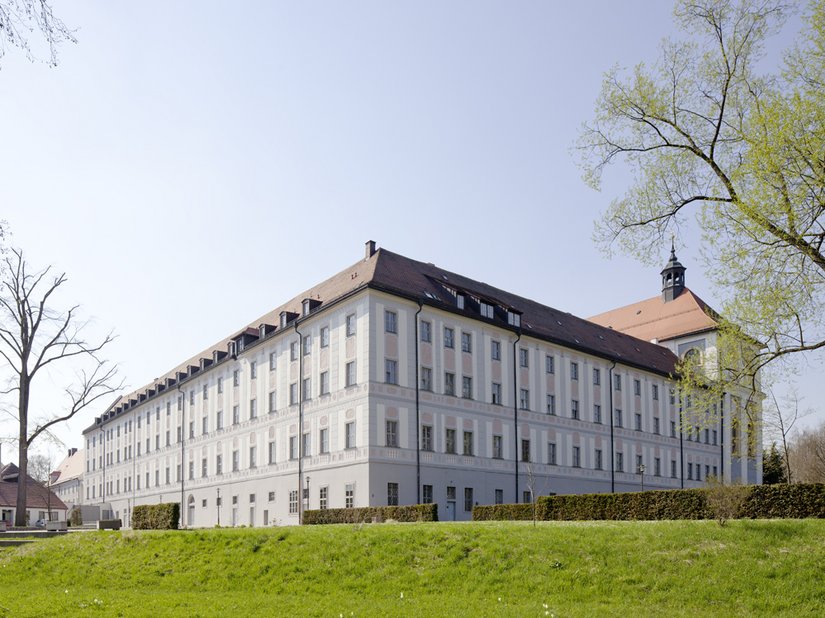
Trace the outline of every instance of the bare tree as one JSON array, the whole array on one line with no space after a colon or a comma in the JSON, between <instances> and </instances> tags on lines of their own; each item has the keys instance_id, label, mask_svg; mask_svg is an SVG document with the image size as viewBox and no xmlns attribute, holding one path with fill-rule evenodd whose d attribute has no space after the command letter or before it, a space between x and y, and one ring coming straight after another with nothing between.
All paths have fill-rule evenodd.
<instances>
[{"instance_id":1,"label":"bare tree","mask_svg":"<svg viewBox=\"0 0 825 618\"><path fill-rule=\"evenodd\" d=\"M825 424L821 424L817 427L804 431L793 438L790 448L791 465L794 472L794 477L797 482L810 483L825 483Z\"/></svg>"},{"instance_id":2,"label":"bare tree","mask_svg":"<svg viewBox=\"0 0 825 618\"><path fill-rule=\"evenodd\" d=\"M51 306L55 292L68 280L65 274L50 275L51 267L31 273L21 250L11 248L2 261L0 288L0 354L10 375L9 386L0 392L3 396L17 393L16 420L18 424L18 463L20 479L25 479L28 471L28 451L34 441L56 424L68 420L95 402L120 390L123 383L117 379L117 367L100 358L99 353L114 339L111 333L96 342L87 341L84 332L87 323L77 317L78 305L65 310L56 310ZM65 405L60 412L34 421L34 428L30 429L29 409L34 378L54 367L75 370L74 376L64 388ZM18 482L15 526L25 526L27 487L26 482Z\"/></svg>"},{"instance_id":3,"label":"bare tree","mask_svg":"<svg viewBox=\"0 0 825 618\"><path fill-rule=\"evenodd\" d=\"M57 66L57 48L63 41L77 42L73 32L58 18L54 16L50 4L44 0L0 0L0 59L4 56L7 46L20 48L26 55L29 60L35 60L36 56L32 51L30 41L32 33L36 30L42 35L43 42L48 48L48 58L46 62L51 66Z\"/></svg>"},{"instance_id":4,"label":"bare tree","mask_svg":"<svg viewBox=\"0 0 825 618\"><path fill-rule=\"evenodd\" d=\"M813 410L800 411L800 400L797 393L790 393L783 401L781 406L772 389L769 390L772 401L765 406L764 415L766 428L780 444L782 458L786 471L786 479L789 484L793 482L790 455L791 444L790 437L793 429L799 419L811 414Z\"/></svg>"}]
</instances>

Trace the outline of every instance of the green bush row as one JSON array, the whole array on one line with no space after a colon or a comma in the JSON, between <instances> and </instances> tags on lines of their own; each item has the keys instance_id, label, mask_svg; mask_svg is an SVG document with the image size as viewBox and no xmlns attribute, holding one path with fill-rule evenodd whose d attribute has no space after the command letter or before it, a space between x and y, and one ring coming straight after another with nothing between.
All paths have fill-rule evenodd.
<instances>
[{"instance_id":1,"label":"green bush row","mask_svg":"<svg viewBox=\"0 0 825 618\"><path fill-rule=\"evenodd\" d=\"M179 503L161 503L163 504L143 505L135 506L133 511L132 520L132 525L133 529L178 529L179 525L180 511L180 507Z\"/></svg>"},{"instance_id":2,"label":"green bush row","mask_svg":"<svg viewBox=\"0 0 825 618\"><path fill-rule=\"evenodd\" d=\"M719 517L720 502L728 494L733 501L723 507L733 509L731 516L738 518L825 518L825 484L796 484L790 485L734 486L705 489L667 490L628 493L543 496L537 499L536 518L540 520L660 520L683 519L711 519ZM521 520L533 518L532 506L528 504L477 506L473 509L473 520Z\"/></svg>"},{"instance_id":3,"label":"green bush row","mask_svg":"<svg viewBox=\"0 0 825 618\"><path fill-rule=\"evenodd\" d=\"M308 510L304 512L303 523L308 525L321 524L380 522L391 520L402 522L425 522L438 521L437 504L419 504L419 505L329 509L319 510Z\"/></svg>"}]
</instances>

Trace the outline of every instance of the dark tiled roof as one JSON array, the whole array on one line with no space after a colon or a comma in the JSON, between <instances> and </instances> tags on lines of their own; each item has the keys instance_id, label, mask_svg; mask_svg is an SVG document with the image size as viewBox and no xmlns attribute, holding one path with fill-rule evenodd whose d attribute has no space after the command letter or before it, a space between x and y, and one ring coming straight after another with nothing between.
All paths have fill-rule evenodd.
<instances>
[{"instance_id":1,"label":"dark tiled roof","mask_svg":"<svg viewBox=\"0 0 825 618\"><path fill-rule=\"evenodd\" d=\"M459 310L449 289L459 290L496 306L499 313L509 308L522 314L522 333L597 356L664 375L672 375L675 370L676 357L667 349L595 324L536 302L440 268L432 264L420 262L379 248L372 256L362 260L297 296L172 369L150 384L116 400L107 410L112 410L124 402L134 399L168 378L175 378L177 372L187 372L190 366L198 366L201 358L212 358L214 350L226 351L228 342L242 333L254 332L260 324L278 325L280 312L286 311L301 315L303 299L320 300L319 310L365 287L379 289L433 306L483 320L477 310ZM506 318L487 321L506 326ZM93 424L84 433L97 427Z\"/></svg>"},{"instance_id":2,"label":"dark tiled roof","mask_svg":"<svg viewBox=\"0 0 825 618\"><path fill-rule=\"evenodd\" d=\"M67 509L66 505L52 492L48 489L29 477L27 477L27 509L47 509L50 503L52 509L59 510ZM16 507L17 498L18 470L16 465L9 463L0 470L0 506L7 507Z\"/></svg>"},{"instance_id":3,"label":"dark tiled roof","mask_svg":"<svg viewBox=\"0 0 825 618\"><path fill-rule=\"evenodd\" d=\"M422 263L380 248L377 254L379 258L370 286L410 297L425 303L481 319L476 310L458 311L450 289L472 295L485 302L489 302L521 313L522 333L527 336L539 338L597 356L665 375L675 374L676 356L665 348L610 329L514 294L445 270L428 263Z\"/></svg>"}]
</instances>

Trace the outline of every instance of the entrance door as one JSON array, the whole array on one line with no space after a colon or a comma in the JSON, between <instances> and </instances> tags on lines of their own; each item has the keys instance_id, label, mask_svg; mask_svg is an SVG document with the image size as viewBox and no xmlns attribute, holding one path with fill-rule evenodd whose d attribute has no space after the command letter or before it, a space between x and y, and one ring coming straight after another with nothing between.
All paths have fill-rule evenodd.
<instances>
[{"instance_id":1,"label":"entrance door","mask_svg":"<svg viewBox=\"0 0 825 618\"><path fill-rule=\"evenodd\" d=\"M447 518L446 516L447 521L456 521L456 501L447 501Z\"/></svg>"}]
</instances>

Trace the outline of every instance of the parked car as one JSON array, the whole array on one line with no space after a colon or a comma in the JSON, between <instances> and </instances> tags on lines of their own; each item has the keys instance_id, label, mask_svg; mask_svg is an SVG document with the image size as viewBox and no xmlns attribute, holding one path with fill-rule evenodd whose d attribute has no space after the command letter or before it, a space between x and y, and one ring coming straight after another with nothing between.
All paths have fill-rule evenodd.
<instances>
[{"instance_id":1,"label":"parked car","mask_svg":"<svg viewBox=\"0 0 825 618\"><path fill-rule=\"evenodd\" d=\"M45 520L41 519L40 519L35 522L35 526L39 528L43 528L47 525L46 524Z\"/></svg>"}]
</instances>

